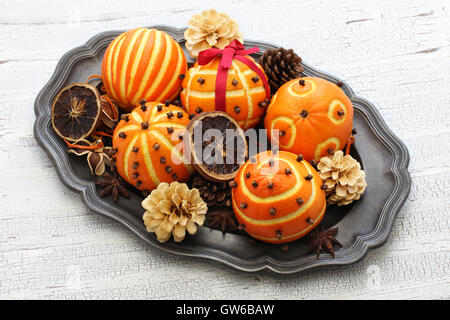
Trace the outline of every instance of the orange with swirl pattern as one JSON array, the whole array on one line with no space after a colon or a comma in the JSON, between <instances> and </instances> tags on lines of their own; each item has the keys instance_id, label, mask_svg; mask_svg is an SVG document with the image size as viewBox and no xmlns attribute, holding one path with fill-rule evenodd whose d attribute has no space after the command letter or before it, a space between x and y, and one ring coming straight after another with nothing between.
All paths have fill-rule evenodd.
<instances>
[{"instance_id":1,"label":"orange with swirl pattern","mask_svg":"<svg viewBox=\"0 0 450 320\"><path fill-rule=\"evenodd\" d=\"M319 161L321 157L343 148L351 134L353 122L353 107L351 101L339 87L332 83L323 79L314 77L306 77L299 79L291 80L283 85L272 98L265 120L265 127L270 137L273 129L279 129L279 144L280 150L290 151L296 154L302 154L307 161Z\"/></svg>"},{"instance_id":2,"label":"orange with swirl pattern","mask_svg":"<svg viewBox=\"0 0 450 320\"><path fill-rule=\"evenodd\" d=\"M166 106L156 102L147 102L136 108L129 114L124 115L114 131L113 140L113 146L116 150L116 166L119 173L127 182L141 190L153 190L160 182L187 181L192 173L193 169L183 154L183 136L189 121L188 116L181 108L171 105Z\"/></svg>"},{"instance_id":3,"label":"orange with swirl pattern","mask_svg":"<svg viewBox=\"0 0 450 320\"><path fill-rule=\"evenodd\" d=\"M103 58L102 67L102 79L108 95L116 101L123 108L128 110L139 103L141 99L149 101L160 101L173 100L178 94L181 88L182 79L187 69L186 58L179 44L165 32L154 29L138 28L123 33L114 39L108 47Z\"/></svg>"},{"instance_id":4,"label":"orange with swirl pattern","mask_svg":"<svg viewBox=\"0 0 450 320\"><path fill-rule=\"evenodd\" d=\"M262 81L254 71L248 66L240 61L233 59L231 67L228 71L226 85L226 113L233 117L244 130L256 126L262 118L267 107L266 98L266 91ZM196 63L188 71L185 79L182 84L183 90L180 95L182 104L189 114L197 114L203 111L215 111L215 90L217 71L221 57L218 57L209 63L201 66ZM249 56L245 56L250 60L255 61ZM256 65L262 70L261 66L255 62Z\"/></svg>"},{"instance_id":5,"label":"orange with swirl pattern","mask_svg":"<svg viewBox=\"0 0 450 320\"><path fill-rule=\"evenodd\" d=\"M235 186L232 191L232 198L233 208L236 218L250 236L262 241L279 244L293 241L304 236L319 224L323 217L326 209L326 202L325 193L321 188L322 182L316 170L307 162L298 158L292 153L281 151L274 155L270 150L258 154L245 163L238 172L235 178Z\"/></svg>"}]
</instances>

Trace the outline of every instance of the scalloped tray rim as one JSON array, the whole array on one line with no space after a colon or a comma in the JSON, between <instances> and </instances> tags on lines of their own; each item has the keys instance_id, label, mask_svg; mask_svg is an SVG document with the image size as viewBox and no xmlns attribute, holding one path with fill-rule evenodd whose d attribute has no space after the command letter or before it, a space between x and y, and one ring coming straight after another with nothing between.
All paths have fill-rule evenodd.
<instances>
[{"instance_id":1,"label":"scalloped tray rim","mask_svg":"<svg viewBox=\"0 0 450 320\"><path fill-rule=\"evenodd\" d=\"M353 245L345 249L337 250L335 259L325 256L318 260L312 254L292 261L279 261L267 255L262 256L256 259L246 260L217 249L193 246L181 246L174 248L169 248L158 242L147 238L145 234L124 218L128 214L118 206L106 208L97 194L94 183L79 179L71 169L66 154L46 131L46 125L50 117L50 109L46 107L45 98L49 99L65 81L75 62L81 59L94 56L106 43L111 38L124 31L121 30L103 32L94 36L83 45L76 47L64 54L58 63L52 76L37 96L34 106L36 118L33 131L36 139L42 148L47 152L55 166L59 177L67 187L81 194L83 201L91 210L117 220L142 239L153 246L168 252L184 256L205 258L223 263L233 268L248 272L254 272L266 269L281 274L289 274L316 267L351 264L356 262L363 258L369 249L381 246L385 243L392 229L396 216L406 200L411 187L411 179L407 168L410 160L409 153L403 142L389 129L376 108L368 101L354 94L353 90L344 82L338 78L303 63L305 73L313 72L334 83L343 82L342 88L349 97L354 105L364 116L377 136L393 154L391 169L395 179L395 187L382 209L376 226L371 233L357 236ZM165 31L179 41L183 41L184 28L176 28L164 25L155 25L150 27ZM264 48L279 48L276 45L264 42L246 40L244 44Z\"/></svg>"}]
</instances>

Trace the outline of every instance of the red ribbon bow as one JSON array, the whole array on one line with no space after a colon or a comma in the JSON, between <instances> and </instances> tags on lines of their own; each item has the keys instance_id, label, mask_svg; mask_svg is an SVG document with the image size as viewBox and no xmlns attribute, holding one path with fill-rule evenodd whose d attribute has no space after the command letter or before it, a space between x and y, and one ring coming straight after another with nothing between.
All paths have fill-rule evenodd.
<instances>
[{"instance_id":1,"label":"red ribbon bow","mask_svg":"<svg viewBox=\"0 0 450 320\"><path fill-rule=\"evenodd\" d=\"M239 60L250 67L259 77L263 83L264 87L265 87L267 99L270 99L270 88L268 84L267 79L263 71L252 61L245 56L247 55L258 52L260 48L256 47L246 49L238 40L234 40L223 49L212 48L210 49L204 50L199 53L198 62L199 65L205 65L214 60L217 56L221 55L222 57L217 71L215 91L215 110L226 111L226 83L228 70L231 66L233 59Z\"/></svg>"}]
</instances>

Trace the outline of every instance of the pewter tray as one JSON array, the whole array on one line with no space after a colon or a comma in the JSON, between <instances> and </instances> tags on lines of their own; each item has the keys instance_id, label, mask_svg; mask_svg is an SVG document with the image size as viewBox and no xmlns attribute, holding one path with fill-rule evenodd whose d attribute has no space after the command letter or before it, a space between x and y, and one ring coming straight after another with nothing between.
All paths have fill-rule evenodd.
<instances>
[{"instance_id":1,"label":"pewter tray","mask_svg":"<svg viewBox=\"0 0 450 320\"><path fill-rule=\"evenodd\" d=\"M352 153L359 157L365 168L368 187L363 198L350 206L342 207L329 207L323 221L324 227L339 226L338 240L343 244L343 248L337 250L335 259L325 252L317 260L314 253L306 255L307 243L304 238L289 244L289 251L283 252L279 246L260 242L252 243L247 235L229 233L223 234L219 231L202 227L195 236L189 236L180 244L170 241L160 244L154 235L147 232L141 218L143 210L140 204L143 196L132 192L129 199L121 198L116 205L110 197L99 198L99 190L95 185L96 178L91 175L85 160L66 154L67 146L53 131L51 125L51 102L60 89L72 82L84 82L89 75L101 73L101 64L103 55L109 43L123 31L109 31L96 35L84 45L75 48L65 54L60 60L52 77L36 98L35 107L36 120L33 131L36 139L52 160L60 178L67 187L81 194L83 200L88 207L96 212L117 220L150 245L174 254L214 260L243 271L252 272L267 269L277 273L287 274L321 266L350 264L362 259L369 249L383 244L387 239L397 214L405 201L410 190L411 182L408 170L409 156L407 148L389 129L374 106L366 100L355 95L350 87L344 83L342 88L352 101L354 108L354 127L358 129L356 148L352 148ZM335 83L341 81L335 77L304 64L304 75L321 77ZM151 26L168 33L184 47L183 30L167 26ZM246 47L258 46L261 51L253 56L258 59L264 51L278 46L262 42L245 40Z\"/></svg>"}]
</instances>

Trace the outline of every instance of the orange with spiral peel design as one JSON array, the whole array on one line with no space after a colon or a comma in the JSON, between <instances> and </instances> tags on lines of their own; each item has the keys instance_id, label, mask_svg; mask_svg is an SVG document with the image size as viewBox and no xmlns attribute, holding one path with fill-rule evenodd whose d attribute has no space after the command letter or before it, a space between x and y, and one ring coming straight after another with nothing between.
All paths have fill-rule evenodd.
<instances>
[{"instance_id":1,"label":"orange with spiral peel design","mask_svg":"<svg viewBox=\"0 0 450 320\"><path fill-rule=\"evenodd\" d=\"M226 113L233 117L244 130L256 126L263 116L268 104L266 101L266 91L262 81L256 73L249 66L238 60L234 59L227 75L226 86ZM199 65L197 61L194 66L189 69L182 84L183 89L180 95L182 105L189 114L197 114L203 111L215 111L215 91L217 72L220 62L220 57L218 57L206 65ZM250 56L246 56L249 60L254 61ZM255 62L256 65L262 70L261 66Z\"/></svg>"},{"instance_id":2,"label":"orange with spiral peel design","mask_svg":"<svg viewBox=\"0 0 450 320\"><path fill-rule=\"evenodd\" d=\"M183 135L185 134L186 126L189 121L188 116L183 110L178 107L171 105L166 106L157 102L147 102L136 108L129 114L122 115L122 119L115 129L113 137L113 146L116 150L116 168L124 180L142 190L152 191L160 182L187 181L192 173L193 169L183 154Z\"/></svg>"},{"instance_id":3,"label":"orange with spiral peel design","mask_svg":"<svg viewBox=\"0 0 450 320\"><path fill-rule=\"evenodd\" d=\"M258 240L279 244L293 241L304 236L319 224L323 217L326 209L326 202L325 193L322 189L322 182L316 170L307 162L299 159L292 153L281 151L276 154L266 151L256 155L252 163L252 158L243 165L236 175L232 196L233 202L233 208L236 218L247 233Z\"/></svg>"},{"instance_id":4,"label":"orange with spiral peel design","mask_svg":"<svg viewBox=\"0 0 450 320\"><path fill-rule=\"evenodd\" d=\"M332 83L323 79L314 77L307 77L289 81L282 86L272 98L265 120L265 127L271 138L273 129L279 129L279 142L280 150L288 151L298 154L302 154L307 161L319 161L320 158L337 150L343 149L351 134L353 121L353 107L351 101L339 87Z\"/></svg>"},{"instance_id":5,"label":"orange with spiral peel design","mask_svg":"<svg viewBox=\"0 0 450 320\"><path fill-rule=\"evenodd\" d=\"M102 64L102 79L106 90L109 96L119 103L120 107L129 110L143 99L150 101L160 101L173 100L178 94L181 89L182 78L187 70L186 58L179 44L165 32L154 29L139 28L122 33L111 42L105 53Z\"/></svg>"}]
</instances>

